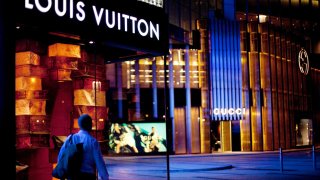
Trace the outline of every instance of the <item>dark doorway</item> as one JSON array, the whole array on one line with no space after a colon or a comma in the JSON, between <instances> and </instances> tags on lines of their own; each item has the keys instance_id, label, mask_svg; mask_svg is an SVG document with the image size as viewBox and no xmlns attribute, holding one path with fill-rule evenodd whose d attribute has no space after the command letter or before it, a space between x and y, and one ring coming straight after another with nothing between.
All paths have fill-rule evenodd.
<instances>
[{"instance_id":1,"label":"dark doorway","mask_svg":"<svg viewBox=\"0 0 320 180\"><path fill-rule=\"evenodd\" d=\"M220 121L212 121L211 124L210 133L211 151L213 152L217 152L221 151L221 147L220 134Z\"/></svg>"},{"instance_id":2,"label":"dark doorway","mask_svg":"<svg viewBox=\"0 0 320 180\"><path fill-rule=\"evenodd\" d=\"M240 121L233 121L231 122L232 126L232 151L241 151L241 144L240 129Z\"/></svg>"}]
</instances>

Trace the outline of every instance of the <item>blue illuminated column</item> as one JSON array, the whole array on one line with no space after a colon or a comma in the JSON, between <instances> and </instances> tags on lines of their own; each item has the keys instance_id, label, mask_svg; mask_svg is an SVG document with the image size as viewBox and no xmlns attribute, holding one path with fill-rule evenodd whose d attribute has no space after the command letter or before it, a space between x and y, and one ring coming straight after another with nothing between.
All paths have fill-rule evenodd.
<instances>
[{"instance_id":1,"label":"blue illuminated column","mask_svg":"<svg viewBox=\"0 0 320 180\"><path fill-rule=\"evenodd\" d=\"M123 106L122 101L123 97L122 86L122 67L121 63L116 63L116 78L117 78L116 82L117 88L118 104L118 118L122 119L123 117Z\"/></svg>"},{"instance_id":2,"label":"blue illuminated column","mask_svg":"<svg viewBox=\"0 0 320 180\"><path fill-rule=\"evenodd\" d=\"M188 154L192 153L192 138L191 119L191 101L190 82L190 69L189 50L189 45L186 45L184 56L185 62L185 80L186 98L186 127L187 145L187 152Z\"/></svg>"},{"instance_id":3,"label":"blue illuminated column","mask_svg":"<svg viewBox=\"0 0 320 180\"><path fill-rule=\"evenodd\" d=\"M135 116L136 119L140 119L140 114L141 116L140 111L140 89L139 74L140 76L139 69L140 69L139 66L139 60L136 60L135 63L135 89L136 99Z\"/></svg>"},{"instance_id":4,"label":"blue illuminated column","mask_svg":"<svg viewBox=\"0 0 320 180\"><path fill-rule=\"evenodd\" d=\"M156 58L153 58L152 63L152 83L153 99L153 118L156 119L158 118L158 110L157 93L157 71L156 62Z\"/></svg>"},{"instance_id":5,"label":"blue illuminated column","mask_svg":"<svg viewBox=\"0 0 320 180\"><path fill-rule=\"evenodd\" d=\"M212 100L213 110L216 109L218 113L213 114L213 120L239 120L242 118L242 114L229 113L228 109L235 109L242 108L241 101L242 103L242 85L241 70L240 45L240 41L239 26L236 21L224 20L213 18L211 20L211 44L210 75L212 95Z\"/></svg>"},{"instance_id":6,"label":"blue illuminated column","mask_svg":"<svg viewBox=\"0 0 320 180\"><path fill-rule=\"evenodd\" d=\"M174 108L174 85L173 62L172 52L172 48L170 47L169 62L168 66L169 66L169 101L169 118L172 122L171 121L172 140L171 145L172 143L172 151L175 152L175 131ZM164 73L165 75L167 74L165 73ZM170 45L171 46L171 42ZM167 83L166 81L165 83Z\"/></svg>"}]
</instances>

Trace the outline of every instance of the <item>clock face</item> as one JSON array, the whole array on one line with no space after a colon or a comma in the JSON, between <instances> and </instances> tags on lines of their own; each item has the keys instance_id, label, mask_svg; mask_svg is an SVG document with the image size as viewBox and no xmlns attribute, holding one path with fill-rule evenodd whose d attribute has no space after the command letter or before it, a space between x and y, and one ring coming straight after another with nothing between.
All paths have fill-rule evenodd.
<instances>
[{"instance_id":1,"label":"clock face","mask_svg":"<svg viewBox=\"0 0 320 180\"><path fill-rule=\"evenodd\" d=\"M298 59L299 68L302 74L303 73L305 75L307 75L309 70L309 60L308 55L305 49L302 48L299 52Z\"/></svg>"}]
</instances>

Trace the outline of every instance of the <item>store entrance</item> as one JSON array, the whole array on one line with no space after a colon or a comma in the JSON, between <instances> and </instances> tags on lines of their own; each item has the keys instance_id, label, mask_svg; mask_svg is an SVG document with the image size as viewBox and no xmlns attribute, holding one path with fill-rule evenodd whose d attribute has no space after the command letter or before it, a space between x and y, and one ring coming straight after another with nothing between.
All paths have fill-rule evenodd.
<instances>
[{"instance_id":1,"label":"store entrance","mask_svg":"<svg viewBox=\"0 0 320 180\"><path fill-rule=\"evenodd\" d=\"M296 146L308 146L313 144L313 128L312 119L300 119L296 124Z\"/></svg>"},{"instance_id":2,"label":"store entrance","mask_svg":"<svg viewBox=\"0 0 320 180\"><path fill-rule=\"evenodd\" d=\"M241 142L240 127L240 121L233 121L231 122L232 130L232 151L241 151Z\"/></svg>"},{"instance_id":3,"label":"store entrance","mask_svg":"<svg viewBox=\"0 0 320 180\"><path fill-rule=\"evenodd\" d=\"M220 132L220 121L212 121L211 124L210 132L211 152L221 152L221 142L220 135L221 137Z\"/></svg>"}]
</instances>

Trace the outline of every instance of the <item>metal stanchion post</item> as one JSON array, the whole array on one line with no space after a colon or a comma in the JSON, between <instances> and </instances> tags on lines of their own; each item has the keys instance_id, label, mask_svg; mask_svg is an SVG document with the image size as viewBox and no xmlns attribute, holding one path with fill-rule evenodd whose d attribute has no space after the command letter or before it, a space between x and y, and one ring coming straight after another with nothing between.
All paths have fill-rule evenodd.
<instances>
[{"instance_id":1,"label":"metal stanchion post","mask_svg":"<svg viewBox=\"0 0 320 180\"><path fill-rule=\"evenodd\" d=\"M279 152L280 164L280 172L283 173L283 159L282 148L279 148Z\"/></svg>"},{"instance_id":2,"label":"metal stanchion post","mask_svg":"<svg viewBox=\"0 0 320 180\"><path fill-rule=\"evenodd\" d=\"M312 153L313 167L315 171L316 169L316 156L315 151L315 147L313 144L312 149Z\"/></svg>"}]
</instances>

